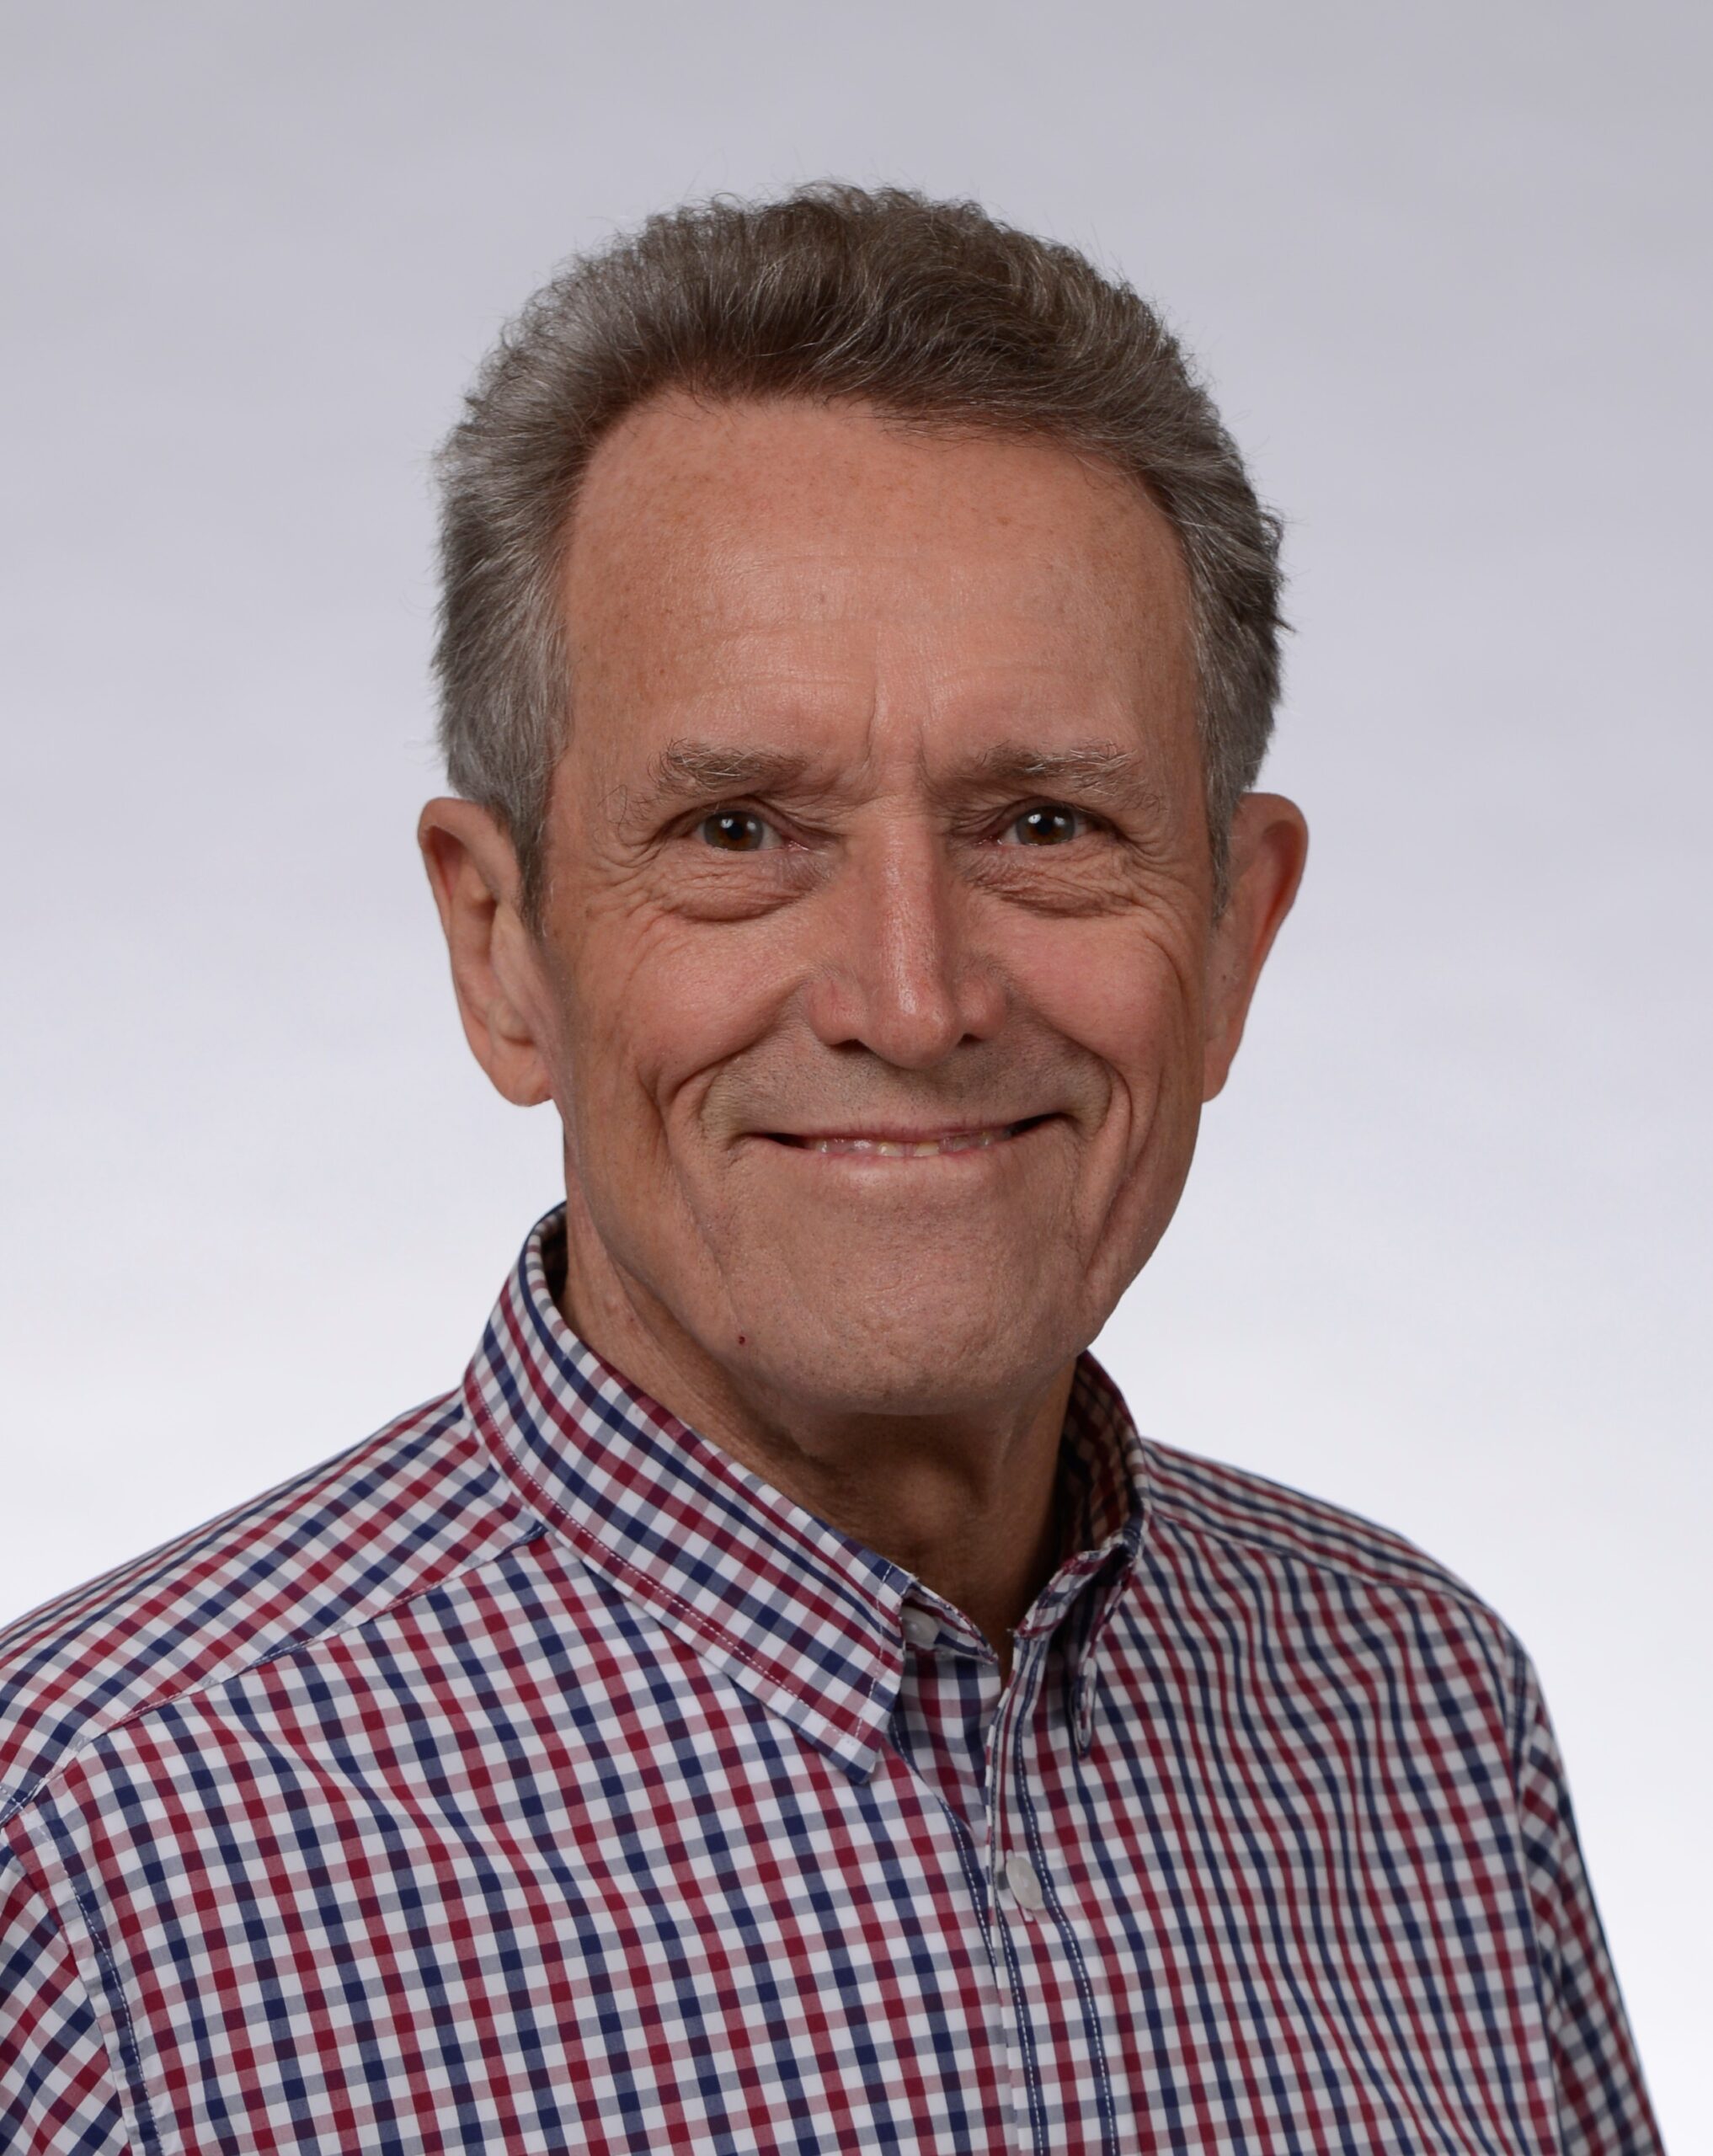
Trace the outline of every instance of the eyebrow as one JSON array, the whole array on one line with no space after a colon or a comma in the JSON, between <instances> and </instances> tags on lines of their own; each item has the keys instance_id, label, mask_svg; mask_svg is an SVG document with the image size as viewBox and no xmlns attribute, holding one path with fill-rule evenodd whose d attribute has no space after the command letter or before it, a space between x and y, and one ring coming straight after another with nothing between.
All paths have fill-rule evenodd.
<instances>
[{"instance_id":1,"label":"eyebrow","mask_svg":"<svg viewBox=\"0 0 1713 2156\"><path fill-rule=\"evenodd\" d=\"M1143 758L1113 742L1086 743L1049 751L1021 741L995 744L971 761L970 775L989 784L1070 788L1086 795L1129 800L1156 790L1145 776Z\"/></svg>"},{"instance_id":2,"label":"eyebrow","mask_svg":"<svg viewBox=\"0 0 1713 2156\"><path fill-rule=\"evenodd\" d=\"M1127 803L1157 800L1160 790L1142 756L1109 740L1082 743L1050 750L1020 739L994 744L969 759L958 774L937 790L954 792L973 782L985 788L1035 791L1073 790L1081 797ZM800 751L680 738L668 743L651 761L648 787L638 806L651 810L671 801L694 803L732 796L801 789L811 776L812 760Z\"/></svg>"},{"instance_id":3,"label":"eyebrow","mask_svg":"<svg viewBox=\"0 0 1713 2156\"><path fill-rule=\"evenodd\" d=\"M669 743L651 762L648 803L673 798L693 801L722 795L772 791L802 776L807 767L806 758L792 751L717 744L682 739Z\"/></svg>"}]
</instances>

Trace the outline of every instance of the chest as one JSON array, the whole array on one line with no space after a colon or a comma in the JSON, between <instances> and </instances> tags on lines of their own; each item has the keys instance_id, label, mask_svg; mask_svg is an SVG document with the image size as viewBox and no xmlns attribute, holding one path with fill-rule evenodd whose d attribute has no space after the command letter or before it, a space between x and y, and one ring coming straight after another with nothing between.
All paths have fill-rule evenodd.
<instances>
[{"instance_id":1,"label":"chest","mask_svg":"<svg viewBox=\"0 0 1713 2156\"><path fill-rule=\"evenodd\" d=\"M1283 1712L1257 1674L1186 1683L1117 1642L1095 1701L1027 1684L997 1712L961 1716L933 1693L899 1716L871 1773L851 1773L701 1664L610 1657L576 1684L537 1684L521 1671L430 1706L391 1694L372 1669L335 1687L282 1672L267 1717L213 1712L131 1739L69 1833L95 1923L88 1952L114 2043L133 2058L144 2145L171 2151L1102 2150L1549 2151L1542 2048L1498 1762L1402 1722L1385 1687Z\"/></svg>"}]
</instances>

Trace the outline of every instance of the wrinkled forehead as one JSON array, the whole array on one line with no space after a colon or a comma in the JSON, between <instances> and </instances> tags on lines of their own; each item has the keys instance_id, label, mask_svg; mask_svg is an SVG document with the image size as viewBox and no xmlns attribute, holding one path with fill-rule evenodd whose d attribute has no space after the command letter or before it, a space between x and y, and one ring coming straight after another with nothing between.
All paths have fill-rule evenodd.
<instances>
[{"instance_id":1,"label":"wrinkled forehead","mask_svg":"<svg viewBox=\"0 0 1713 2156\"><path fill-rule=\"evenodd\" d=\"M573 520L563 590L578 728L616 727L636 754L683 732L817 730L894 718L926 735L985 727L1010 739L1033 730L1182 734L1193 728L1193 668L1187 582L1175 535L1155 504L1121 474L1054 445L981 435L907 432L863 408L793 402L709 406L675 396L632 414L604 440L590 463Z\"/></svg>"}]
</instances>

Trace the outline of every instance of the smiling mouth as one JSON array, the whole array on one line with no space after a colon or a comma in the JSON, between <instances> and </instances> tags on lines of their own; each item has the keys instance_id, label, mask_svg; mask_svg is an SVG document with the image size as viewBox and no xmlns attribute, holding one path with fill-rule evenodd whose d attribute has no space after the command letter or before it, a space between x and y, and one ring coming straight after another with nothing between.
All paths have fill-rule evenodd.
<instances>
[{"instance_id":1,"label":"smiling mouth","mask_svg":"<svg viewBox=\"0 0 1713 2156\"><path fill-rule=\"evenodd\" d=\"M819 1154L886 1159L925 1159L985 1151L1039 1126L1050 1118L1043 1114L1007 1124L962 1129L933 1135L888 1133L793 1134L775 1132L766 1134L776 1143Z\"/></svg>"}]
</instances>

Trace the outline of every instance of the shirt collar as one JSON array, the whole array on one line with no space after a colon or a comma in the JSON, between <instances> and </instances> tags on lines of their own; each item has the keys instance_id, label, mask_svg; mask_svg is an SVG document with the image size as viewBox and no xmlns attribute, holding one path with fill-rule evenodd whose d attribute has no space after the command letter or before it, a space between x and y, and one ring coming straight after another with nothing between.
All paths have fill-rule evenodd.
<instances>
[{"instance_id":1,"label":"shirt collar","mask_svg":"<svg viewBox=\"0 0 1713 2156\"><path fill-rule=\"evenodd\" d=\"M563 1208L537 1223L507 1282L464 1382L467 1406L508 1476L587 1564L855 1776L867 1777L879 1758L903 1677L902 1608L917 1584L908 1572L798 1506L633 1386L573 1333L556 1305L551 1277L563 1262ZM1089 1653L1140 1546L1145 1508L1144 1452L1115 1388L1090 1356L1080 1359L1062 1448L1060 1500L1067 1556L1019 1628L1027 1637L1053 1630L1080 1601L1079 1658Z\"/></svg>"}]
</instances>

